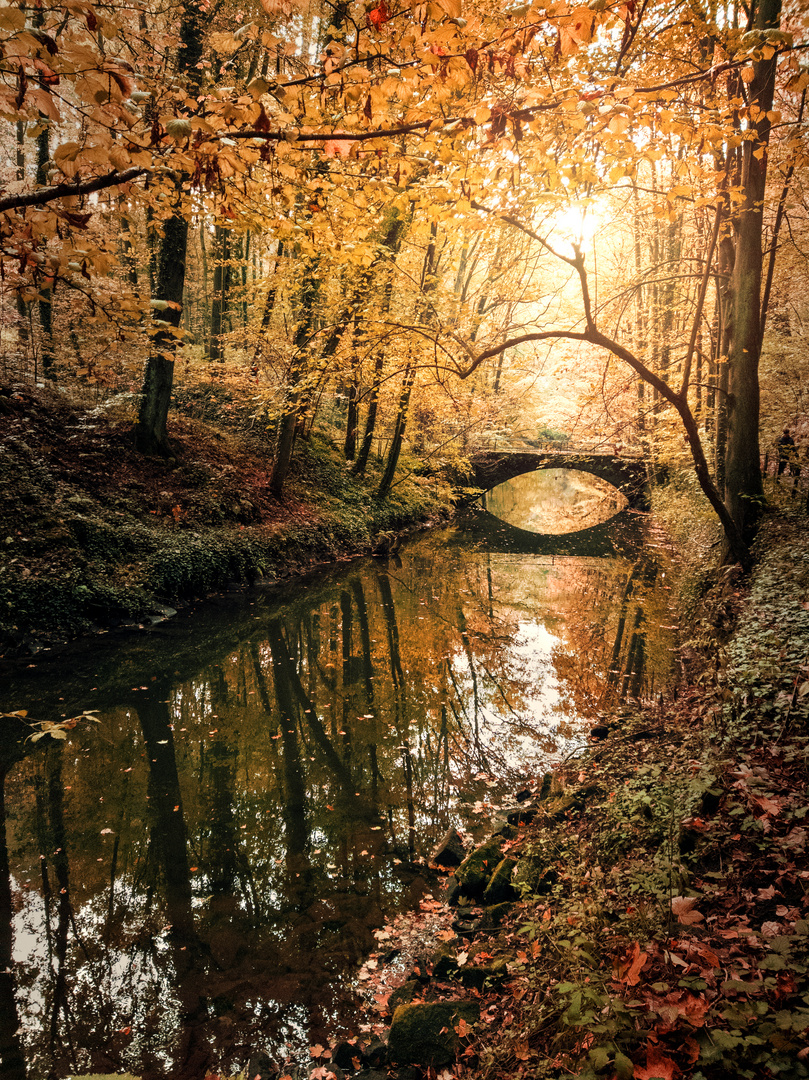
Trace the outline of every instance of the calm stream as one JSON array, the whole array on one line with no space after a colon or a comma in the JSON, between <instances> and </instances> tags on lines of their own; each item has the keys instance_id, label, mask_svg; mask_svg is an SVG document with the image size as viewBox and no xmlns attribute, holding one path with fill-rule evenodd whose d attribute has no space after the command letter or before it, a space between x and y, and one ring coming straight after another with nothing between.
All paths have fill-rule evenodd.
<instances>
[{"instance_id":1,"label":"calm stream","mask_svg":"<svg viewBox=\"0 0 809 1080\"><path fill-rule=\"evenodd\" d=\"M33 1078L126 1070L149 1080L191 1078L240 1069L255 1048L280 1056L357 1025L357 1009L341 987L376 943L372 932L388 917L414 906L433 880L423 861L451 823L476 835L488 822L487 804L509 796L581 744L605 704L654 692L666 679L674 633L668 623L668 560L642 516L624 514L587 531L541 537L481 512L454 528L416 538L387 560L357 560L283 587L221 596L139 634L100 634L52 660L44 653L5 679L0 710L29 709L30 718L55 720L95 708L100 723L82 721L61 742L47 737L12 756L4 779L8 866L0 849L0 1046L4 1077Z\"/></svg>"}]
</instances>

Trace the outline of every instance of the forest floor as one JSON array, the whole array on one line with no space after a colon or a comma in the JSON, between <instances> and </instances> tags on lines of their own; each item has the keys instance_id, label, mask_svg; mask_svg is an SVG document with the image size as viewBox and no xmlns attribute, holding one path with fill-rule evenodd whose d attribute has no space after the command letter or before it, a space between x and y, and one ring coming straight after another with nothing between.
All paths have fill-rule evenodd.
<instances>
[{"instance_id":1,"label":"forest floor","mask_svg":"<svg viewBox=\"0 0 809 1080\"><path fill-rule=\"evenodd\" d=\"M264 425L252 423L245 401L223 385L185 389L169 422L175 459L148 459L132 448L133 394L97 405L53 391L0 387L0 505L4 506L0 535L0 655L32 655L44 647L106 626L133 625L165 616L166 610L237 582L271 581L300 573L320 563L367 552L396 533L448 518L451 510L447 485L406 473L384 500L376 497L380 465L372 461L363 480L351 476L338 454L318 435L299 441L293 469L281 501L268 491L273 449Z\"/></svg>"},{"instance_id":2,"label":"forest floor","mask_svg":"<svg viewBox=\"0 0 809 1080\"><path fill-rule=\"evenodd\" d=\"M519 863L514 876L522 893L502 927L456 937L452 930L487 912L475 907L445 915L433 955L420 958L409 984L416 1000L473 999L480 1005L481 1024L473 1030L459 1021L460 1049L453 1063L428 1075L495 1080L577 1077L581 1080L710 1080L809 1077L809 871L806 858L809 754L809 561L803 512L778 511L767 518L756 545L756 567L745 583L738 568L728 570L691 613L678 659L682 677L669 695L653 705L622 706L583 752L556 772L552 795L540 802L535 816L502 846ZM371 1009L390 1023L392 983L380 958L400 939L413 938L420 918L434 923L444 905L428 897L420 915L386 929L379 954L363 972Z\"/></svg>"}]
</instances>

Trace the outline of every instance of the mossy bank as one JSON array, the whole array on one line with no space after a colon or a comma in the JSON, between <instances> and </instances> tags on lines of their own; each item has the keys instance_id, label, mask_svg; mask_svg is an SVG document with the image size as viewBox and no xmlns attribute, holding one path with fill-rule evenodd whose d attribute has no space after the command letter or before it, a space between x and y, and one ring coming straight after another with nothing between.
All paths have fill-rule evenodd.
<instances>
[{"instance_id":1,"label":"mossy bank","mask_svg":"<svg viewBox=\"0 0 809 1080\"><path fill-rule=\"evenodd\" d=\"M363 478L354 477L326 437L315 435L297 446L294 472L280 501L269 492L272 452L266 438L198 419L178 416L171 421L176 457L169 460L144 458L130 444L131 419L125 408L78 409L59 396L0 388L3 431L0 441L0 497L4 510L0 541L0 655L27 655L46 645L106 627L165 617L166 610L234 583L249 584L297 575L316 565L390 545L399 533L449 518L451 510L447 487L402 468L402 479L385 499L377 499L378 469L372 464Z\"/></svg>"}]
</instances>

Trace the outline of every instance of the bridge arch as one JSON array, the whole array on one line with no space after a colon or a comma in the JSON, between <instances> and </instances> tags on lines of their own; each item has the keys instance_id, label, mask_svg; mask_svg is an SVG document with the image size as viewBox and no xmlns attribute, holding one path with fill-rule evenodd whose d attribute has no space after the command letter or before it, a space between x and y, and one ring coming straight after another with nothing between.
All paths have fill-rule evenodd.
<instances>
[{"instance_id":1,"label":"bridge arch","mask_svg":"<svg viewBox=\"0 0 809 1080\"><path fill-rule=\"evenodd\" d=\"M631 509L648 511L650 507L650 485L646 459L639 457L622 457L607 453L570 451L531 451L504 449L475 454L470 460L475 485L488 491L497 485L524 474L544 469L570 469L590 473L608 482L624 494Z\"/></svg>"}]
</instances>

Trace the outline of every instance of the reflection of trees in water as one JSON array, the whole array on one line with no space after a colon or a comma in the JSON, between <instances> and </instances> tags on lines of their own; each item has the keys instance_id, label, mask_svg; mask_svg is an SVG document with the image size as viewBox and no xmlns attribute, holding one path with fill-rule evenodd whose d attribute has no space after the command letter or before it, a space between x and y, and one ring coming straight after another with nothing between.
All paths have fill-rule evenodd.
<instances>
[{"instance_id":1,"label":"reflection of trees in water","mask_svg":"<svg viewBox=\"0 0 809 1080\"><path fill-rule=\"evenodd\" d=\"M566 647L555 655L557 669L567 680L578 711L585 715L616 700L651 696L656 682L661 683L667 675L671 637L665 626L667 621L664 594L655 590L660 569L657 557L646 554L633 564L620 560L591 573L586 586L581 589L581 606L571 605L561 634Z\"/></svg>"},{"instance_id":2,"label":"reflection of trees in water","mask_svg":"<svg viewBox=\"0 0 809 1080\"><path fill-rule=\"evenodd\" d=\"M26 1080L26 1067L20 1035L20 1018L18 1010L16 993L17 977L12 962L12 920L13 910L10 863L7 841L5 784L8 766L5 761L0 769L0 1073L9 1080Z\"/></svg>"},{"instance_id":3,"label":"reflection of trees in water","mask_svg":"<svg viewBox=\"0 0 809 1080\"><path fill-rule=\"evenodd\" d=\"M17 792L36 791L40 797L15 800L15 874L37 873L44 914L37 932L52 961L38 985L53 1020L22 1016L28 1054L49 1054L57 1071L129 1069L152 1079L241 1065L258 1038L317 1040L339 976L373 946L371 931L387 912L410 902L411 861L425 854L453 818L456 784L481 772L508 773L529 738L551 752L561 732L570 735L577 708L623 687L636 694L649 646L649 615L639 605L655 574L624 562L491 558L426 540L400 564L358 566L337 582L256 614L252 632L228 651L200 657L198 670L175 684L143 675L144 687L118 710L106 713L102 729L73 734L69 747L55 746L20 765L11 783ZM541 677L553 675L561 687L550 725L538 735L533 709ZM525 645L526 627L537 624L553 644L541 658ZM14 1060L14 1042L0 1023L3 1054ZM33 1002L33 970L25 969L25 1004Z\"/></svg>"}]
</instances>

